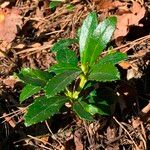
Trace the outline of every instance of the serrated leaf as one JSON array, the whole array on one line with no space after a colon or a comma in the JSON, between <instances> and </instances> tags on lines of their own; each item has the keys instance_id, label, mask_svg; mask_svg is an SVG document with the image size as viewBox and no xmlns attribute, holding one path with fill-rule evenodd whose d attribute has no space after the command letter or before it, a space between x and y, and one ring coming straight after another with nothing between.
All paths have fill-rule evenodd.
<instances>
[{"instance_id":1,"label":"serrated leaf","mask_svg":"<svg viewBox=\"0 0 150 150\"><path fill-rule=\"evenodd\" d=\"M96 13L92 12L94 13L90 13L86 18L84 21L82 26L80 30L79 42L80 52L81 63L84 64L86 64L88 59L90 59L91 56L89 57L88 58L89 54L88 56L89 47L91 43L91 39L93 32L96 28L98 24L98 22L97 18ZM93 50L92 48L91 50Z\"/></svg>"},{"instance_id":2,"label":"serrated leaf","mask_svg":"<svg viewBox=\"0 0 150 150\"><path fill-rule=\"evenodd\" d=\"M70 100L66 97L61 96L57 96L49 98L42 96L43 97L36 98L32 104L28 107L27 112L24 117L25 121L25 125L28 126L32 125L36 123L41 122L51 117L55 114L59 112L60 108L67 102Z\"/></svg>"},{"instance_id":3,"label":"serrated leaf","mask_svg":"<svg viewBox=\"0 0 150 150\"><path fill-rule=\"evenodd\" d=\"M90 45L89 50L89 54L87 55L91 57L89 65L91 66L93 64L100 54L106 47L111 38L116 26L117 21L116 17L110 17L106 19L98 25L96 29L94 30L92 40L93 40L91 44L93 43L94 46Z\"/></svg>"},{"instance_id":4,"label":"serrated leaf","mask_svg":"<svg viewBox=\"0 0 150 150\"><path fill-rule=\"evenodd\" d=\"M25 100L37 93L41 90L41 87L40 86L36 86L28 84L28 85L25 86L22 91L20 95L20 98L19 99L21 103Z\"/></svg>"},{"instance_id":5,"label":"serrated leaf","mask_svg":"<svg viewBox=\"0 0 150 150\"><path fill-rule=\"evenodd\" d=\"M41 87L45 86L45 85L47 81L48 80L54 76L54 74L52 73L47 72L49 71L42 71L37 69L35 70L28 68L23 68L19 73L17 76L26 84L30 84L36 86L41 86Z\"/></svg>"},{"instance_id":6,"label":"serrated leaf","mask_svg":"<svg viewBox=\"0 0 150 150\"><path fill-rule=\"evenodd\" d=\"M112 35L115 29L116 23L116 18L114 17L110 17L106 19L97 26L97 19L96 15L92 13L93 14L89 14L87 18L85 20L81 28L80 41L79 39L80 51L81 61L82 65L86 65L88 63L90 66L93 65L96 60L101 52L106 48L108 42L109 42Z\"/></svg>"},{"instance_id":7,"label":"serrated leaf","mask_svg":"<svg viewBox=\"0 0 150 150\"><path fill-rule=\"evenodd\" d=\"M62 64L55 64L48 69L49 72L55 72L57 74L63 73L68 71L72 71L77 70L75 71L80 71L80 69L76 66L74 66L70 64L62 63L64 64L60 63Z\"/></svg>"},{"instance_id":8,"label":"serrated leaf","mask_svg":"<svg viewBox=\"0 0 150 150\"><path fill-rule=\"evenodd\" d=\"M37 69L33 70L32 71L33 75L39 79L45 81L46 82L53 77L54 77L54 74L52 73L47 72L49 71L44 71Z\"/></svg>"},{"instance_id":9,"label":"serrated leaf","mask_svg":"<svg viewBox=\"0 0 150 150\"><path fill-rule=\"evenodd\" d=\"M98 114L103 115L109 115L102 110L96 106L91 104L88 104L83 101L80 102L82 106L83 106L86 111L92 115Z\"/></svg>"},{"instance_id":10,"label":"serrated leaf","mask_svg":"<svg viewBox=\"0 0 150 150\"><path fill-rule=\"evenodd\" d=\"M69 85L81 72L82 71L73 70L75 71L68 71L61 74L56 75L55 77L49 80L47 84L44 88L45 92L47 97L51 97L64 90L68 84Z\"/></svg>"},{"instance_id":11,"label":"serrated leaf","mask_svg":"<svg viewBox=\"0 0 150 150\"><path fill-rule=\"evenodd\" d=\"M93 116L85 110L84 106L83 106L81 101L79 101L73 104L73 111L82 119L88 120L89 121L93 121Z\"/></svg>"},{"instance_id":12,"label":"serrated leaf","mask_svg":"<svg viewBox=\"0 0 150 150\"><path fill-rule=\"evenodd\" d=\"M119 71L118 71L116 67L111 64L100 64L100 65L93 68L91 68L91 71L89 76L89 80L93 80L103 82L118 80L120 77Z\"/></svg>"},{"instance_id":13,"label":"serrated leaf","mask_svg":"<svg viewBox=\"0 0 150 150\"><path fill-rule=\"evenodd\" d=\"M78 41L77 39L72 39L68 38L70 39L62 39L60 40L56 43L55 43L51 49L52 52L56 52L66 49L68 49L68 47L75 43L79 42Z\"/></svg>"},{"instance_id":14,"label":"serrated leaf","mask_svg":"<svg viewBox=\"0 0 150 150\"><path fill-rule=\"evenodd\" d=\"M68 64L66 63L73 65L73 66L77 66L78 62L78 59L75 52L68 49L63 49L65 50L58 51L57 54L56 59L58 64L62 64L60 63L66 64L64 63Z\"/></svg>"},{"instance_id":15,"label":"serrated leaf","mask_svg":"<svg viewBox=\"0 0 150 150\"><path fill-rule=\"evenodd\" d=\"M109 54L108 54L102 58L94 65L91 67L95 68L93 67L96 66L94 67L99 66L102 64L109 64L107 63L114 65L123 60L127 59L127 55L123 53L119 52L114 52Z\"/></svg>"}]
</instances>

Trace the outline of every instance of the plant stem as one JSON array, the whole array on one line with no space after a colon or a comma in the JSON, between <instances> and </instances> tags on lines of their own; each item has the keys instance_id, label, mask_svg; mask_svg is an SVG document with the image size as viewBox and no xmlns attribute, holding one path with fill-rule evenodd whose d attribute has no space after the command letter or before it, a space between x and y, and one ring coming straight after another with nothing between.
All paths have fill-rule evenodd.
<instances>
[{"instance_id":1,"label":"plant stem","mask_svg":"<svg viewBox=\"0 0 150 150\"><path fill-rule=\"evenodd\" d=\"M77 99L80 93L87 81L87 77L83 74L81 74L80 77L80 82L77 90L75 92L74 90L73 97L75 99Z\"/></svg>"}]
</instances>

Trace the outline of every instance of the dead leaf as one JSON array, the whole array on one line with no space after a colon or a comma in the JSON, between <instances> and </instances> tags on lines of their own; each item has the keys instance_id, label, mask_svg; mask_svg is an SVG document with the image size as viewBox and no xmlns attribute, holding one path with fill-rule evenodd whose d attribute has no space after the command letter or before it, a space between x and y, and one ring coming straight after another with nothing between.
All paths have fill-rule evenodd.
<instances>
[{"instance_id":1,"label":"dead leaf","mask_svg":"<svg viewBox=\"0 0 150 150\"><path fill-rule=\"evenodd\" d=\"M9 43L13 41L15 38L18 31L18 27L21 28L22 22L22 20L19 14L20 13L19 9L15 8L9 9L7 8L3 8L5 9L0 9L0 41L5 41Z\"/></svg>"},{"instance_id":2,"label":"dead leaf","mask_svg":"<svg viewBox=\"0 0 150 150\"><path fill-rule=\"evenodd\" d=\"M133 0L133 4L131 8L130 9L130 13L127 13L120 15L117 16L117 24L116 29L114 33L114 39L117 39L119 37L123 37L127 35L129 31L129 27L132 25L137 26L141 26L141 24L139 24L139 22L145 15L146 10L145 7L141 6L138 2L134 1Z\"/></svg>"},{"instance_id":3,"label":"dead leaf","mask_svg":"<svg viewBox=\"0 0 150 150\"><path fill-rule=\"evenodd\" d=\"M107 130L107 136L106 134L108 141L109 141L115 138L116 138L116 129L114 128L108 127Z\"/></svg>"},{"instance_id":4,"label":"dead leaf","mask_svg":"<svg viewBox=\"0 0 150 150\"><path fill-rule=\"evenodd\" d=\"M20 14L20 12L18 8L15 7L11 9L7 8L0 8L0 49L5 52L7 51L5 50L7 50L11 47L11 43L15 38L18 31L19 30L17 29L22 27L22 23L23 23L21 18L19 14ZM1 52L0 55L1 56L3 56ZM8 47L9 45L9 48Z\"/></svg>"},{"instance_id":5,"label":"dead leaf","mask_svg":"<svg viewBox=\"0 0 150 150\"><path fill-rule=\"evenodd\" d=\"M12 87L10 88L14 88L14 86L18 80L13 76L9 76L9 77L3 80L3 83L7 86Z\"/></svg>"},{"instance_id":6,"label":"dead leaf","mask_svg":"<svg viewBox=\"0 0 150 150\"><path fill-rule=\"evenodd\" d=\"M141 122L140 118L133 119L132 117L132 126L134 129L140 126Z\"/></svg>"},{"instance_id":7,"label":"dead leaf","mask_svg":"<svg viewBox=\"0 0 150 150\"><path fill-rule=\"evenodd\" d=\"M25 48L25 44L19 44L13 48L17 49L21 49Z\"/></svg>"},{"instance_id":8,"label":"dead leaf","mask_svg":"<svg viewBox=\"0 0 150 150\"><path fill-rule=\"evenodd\" d=\"M99 11L104 11L105 10L106 11L117 8L118 7L123 6L125 3L119 1L107 0L108 1L104 0L92 0L95 4L98 12Z\"/></svg>"},{"instance_id":9,"label":"dead leaf","mask_svg":"<svg viewBox=\"0 0 150 150\"><path fill-rule=\"evenodd\" d=\"M131 67L131 64L127 61L121 61L119 64L119 66L123 68L123 69L127 69Z\"/></svg>"},{"instance_id":10,"label":"dead leaf","mask_svg":"<svg viewBox=\"0 0 150 150\"><path fill-rule=\"evenodd\" d=\"M79 130L76 130L74 134L74 141L76 149L77 150L83 150L83 145L81 141L81 134Z\"/></svg>"}]
</instances>

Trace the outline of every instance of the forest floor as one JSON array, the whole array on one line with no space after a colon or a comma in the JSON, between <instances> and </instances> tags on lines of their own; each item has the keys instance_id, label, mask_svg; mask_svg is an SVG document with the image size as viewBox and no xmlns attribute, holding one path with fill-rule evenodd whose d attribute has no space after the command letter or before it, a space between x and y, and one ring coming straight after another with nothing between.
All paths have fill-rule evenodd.
<instances>
[{"instance_id":1,"label":"forest floor","mask_svg":"<svg viewBox=\"0 0 150 150\"><path fill-rule=\"evenodd\" d=\"M150 4L149 0L120 0L116 1L110 0L65 0L59 3L56 7L50 8L50 0L1 0L0 3L0 87L0 149L3 150L51 150L105 150L146 150L150 149L150 65ZM99 21L103 20L107 17L113 15L117 16L117 25L116 30L112 38L111 44L115 50L128 54L128 60L119 64L118 67L121 73L121 80L114 83L106 84L102 83L102 89L107 96L106 88L114 91L118 94L119 100L112 105L113 110L111 116L102 116L97 118L94 122L90 123L75 119L72 114L59 114L44 122L28 127L24 126L23 116L25 108L30 103L27 101L20 105L19 96L23 86L14 76L14 73L18 73L23 67L38 68L44 70L48 69L52 64L56 63L55 56L50 49L55 42L62 38L76 38L77 32L88 13L93 11L97 12Z\"/></svg>"}]
</instances>

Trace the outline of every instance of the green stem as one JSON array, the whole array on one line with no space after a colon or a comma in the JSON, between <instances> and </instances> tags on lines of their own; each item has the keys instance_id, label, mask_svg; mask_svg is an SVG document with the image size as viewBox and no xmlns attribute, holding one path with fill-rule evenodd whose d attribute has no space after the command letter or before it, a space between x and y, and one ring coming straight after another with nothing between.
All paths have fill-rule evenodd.
<instances>
[{"instance_id":1,"label":"green stem","mask_svg":"<svg viewBox=\"0 0 150 150\"><path fill-rule=\"evenodd\" d=\"M81 74L80 77L80 82L78 88L73 94L73 98L76 99L77 99L80 93L87 81L87 77L83 74Z\"/></svg>"},{"instance_id":2,"label":"green stem","mask_svg":"<svg viewBox=\"0 0 150 150\"><path fill-rule=\"evenodd\" d=\"M88 71L88 67L85 65L81 65L81 68L83 72L80 76L80 82L78 87L77 90L72 92L67 89L66 90L66 94L65 92L66 96L67 96L71 98L72 99L78 99L80 93L87 81L87 76L86 76Z\"/></svg>"}]
</instances>

